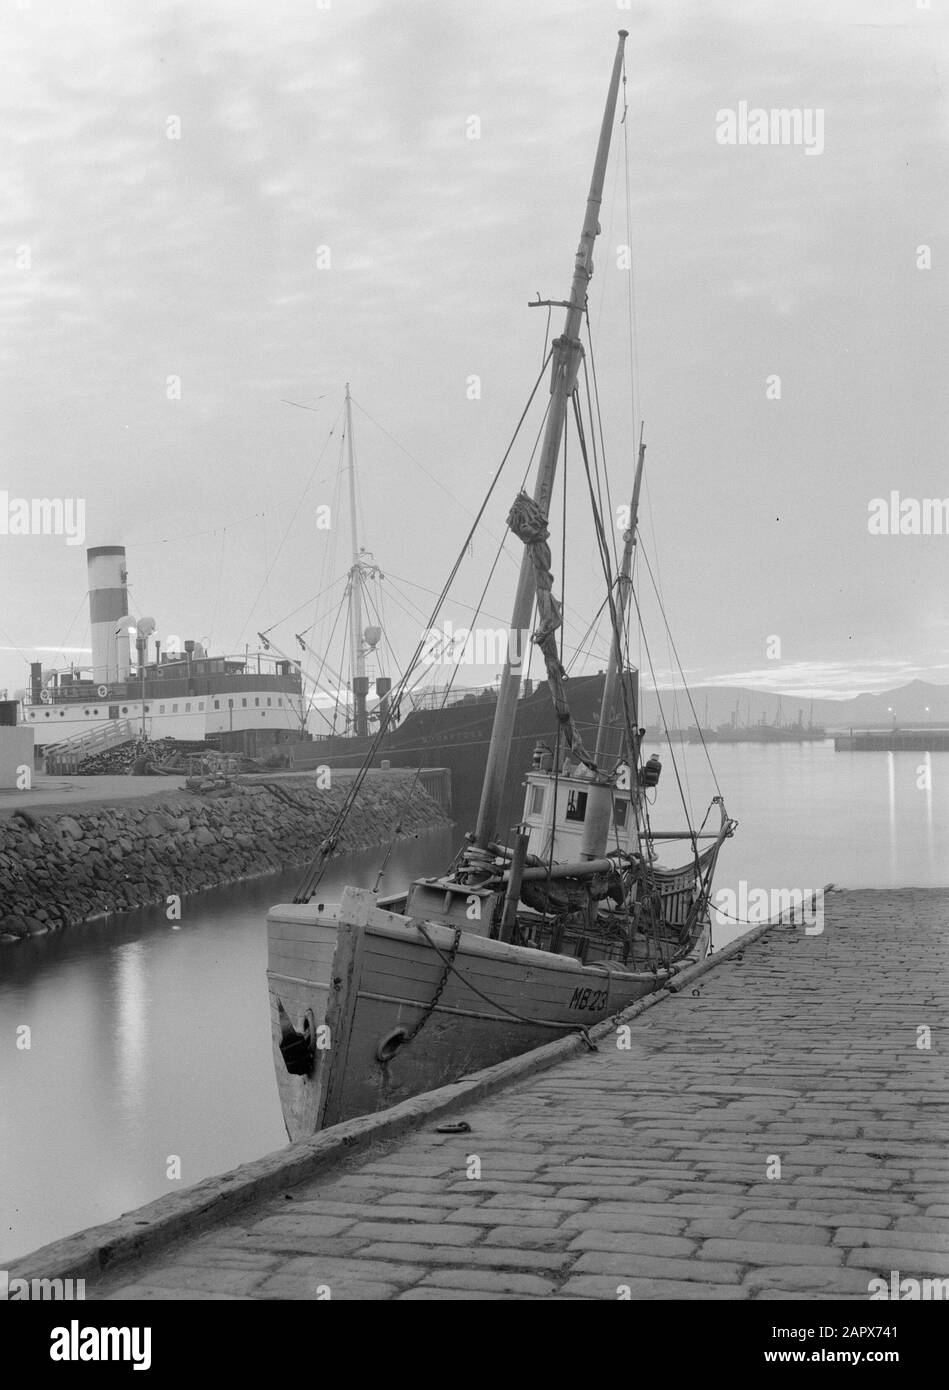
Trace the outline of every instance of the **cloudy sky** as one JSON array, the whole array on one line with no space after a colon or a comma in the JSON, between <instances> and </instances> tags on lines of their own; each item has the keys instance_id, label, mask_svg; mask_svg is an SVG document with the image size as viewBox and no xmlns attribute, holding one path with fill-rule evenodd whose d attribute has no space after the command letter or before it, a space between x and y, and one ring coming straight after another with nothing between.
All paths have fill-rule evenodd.
<instances>
[{"instance_id":1,"label":"cloudy sky","mask_svg":"<svg viewBox=\"0 0 949 1390\"><path fill-rule=\"evenodd\" d=\"M120 0L1 0L3 198L0 204L0 505L17 498L83 498L86 544L126 544L135 615L154 615L159 629L238 652L264 627L289 648L303 626L324 642L347 560L348 516L339 499L342 389L352 382L364 544L398 587L385 612L394 649L407 654L419 637L419 615L453 562L539 371L548 320L528 299L566 297L618 27L627 27L628 116L615 135L590 302L608 462L618 500L631 484L633 418L645 417L648 469L641 533L688 676L838 694L922 677L949 682L949 535L870 535L871 500L946 498L949 28L944 0L680 0L325 0ZM27 658L88 644L84 549L55 536L0 536L0 687L24 684ZM567 651L571 655L601 597L577 449L568 450ZM444 614L460 626L480 592L540 421L533 412ZM720 113L742 104L822 113L824 148L719 143ZM485 606L490 619L507 620L519 546L509 537ZM654 625L650 649L657 672L670 666L669 644ZM557 491L552 542L559 587L563 503ZM601 665L603 635L580 652L577 668ZM632 221L633 283L625 266L627 176ZM319 505L333 506L331 530L316 528ZM627 309L635 321L632 372Z\"/></svg>"}]
</instances>

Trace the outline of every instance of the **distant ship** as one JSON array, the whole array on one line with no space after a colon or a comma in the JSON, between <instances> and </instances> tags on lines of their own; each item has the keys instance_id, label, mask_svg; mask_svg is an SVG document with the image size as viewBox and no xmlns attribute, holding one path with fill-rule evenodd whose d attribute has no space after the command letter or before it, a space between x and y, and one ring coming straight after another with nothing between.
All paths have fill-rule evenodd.
<instances>
[{"instance_id":1,"label":"distant ship","mask_svg":"<svg viewBox=\"0 0 949 1390\"><path fill-rule=\"evenodd\" d=\"M44 671L41 662L31 662L29 688L22 700L22 722L34 730L36 749L46 754L55 746L94 741L93 735L128 741L140 736L196 741L215 737L220 744L237 743L250 752L299 736L306 720L300 663L257 652L234 656L210 656L197 641L185 640L180 651L162 652L160 642L153 641L153 660L147 654L155 623L149 618L136 623L129 615L125 547L113 544L87 550L92 654L91 664L64 671ZM132 667L131 648L133 633L139 659L137 669Z\"/></svg>"},{"instance_id":2,"label":"distant ship","mask_svg":"<svg viewBox=\"0 0 949 1390\"><path fill-rule=\"evenodd\" d=\"M477 814L497 700L496 686L454 691L443 708L441 692L429 692L397 727L385 733L373 757L373 766L388 762L395 767L447 767L451 770L452 818L467 826ZM524 776L531 769L536 745L552 746L556 739L556 722L546 681L533 688L525 681L525 691L517 702L513 735L505 773L501 803L512 826L521 818ZM292 766L307 768L323 765L333 768L359 767L372 748L374 736L316 735L309 742L290 745ZM607 673L603 672L570 678L567 684L574 720L582 736L594 736L598 726ZM623 714L623 700L619 692L606 714L609 724L619 723Z\"/></svg>"},{"instance_id":3,"label":"distant ship","mask_svg":"<svg viewBox=\"0 0 949 1390\"><path fill-rule=\"evenodd\" d=\"M770 725L763 723L747 727L735 727L724 725L711 735L712 741L723 743L751 742L760 743L792 743L826 739L826 730L819 726L804 726L795 724L779 725ZM710 738L706 732L706 741Z\"/></svg>"},{"instance_id":4,"label":"distant ship","mask_svg":"<svg viewBox=\"0 0 949 1390\"><path fill-rule=\"evenodd\" d=\"M789 743L824 740L827 736L825 727L813 724L812 717L805 726L802 714L796 723L785 723L781 722L781 697L779 697L776 717L773 723L768 723L764 717L756 723L741 724L740 712L737 707L728 723L719 724L716 729L693 727L687 731L687 742L692 743L710 742L729 743ZM813 714L813 701L811 701L811 714Z\"/></svg>"}]
</instances>

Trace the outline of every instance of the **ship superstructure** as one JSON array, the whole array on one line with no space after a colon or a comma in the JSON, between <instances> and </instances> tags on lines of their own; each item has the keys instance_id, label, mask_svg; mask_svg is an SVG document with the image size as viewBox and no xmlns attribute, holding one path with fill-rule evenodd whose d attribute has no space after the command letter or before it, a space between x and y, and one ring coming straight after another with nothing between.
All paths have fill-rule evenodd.
<instances>
[{"instance_id":1,"label":"ship superstructure","mask_svg":"<svg viewBox=\"0 0 949 1390\"><path fill-rule=\"evenodd\" d=\"M130 736L200 740L216 736L225 748L247 731L255 731L257 745L301 736L304 725L304 701L300 663L255 650L232 656L207 654L200 642L188 639L165 650L153 636L154 622L130 617L125 547L116 545L90 548L87 552L92 663L49 672L38 662L31 662L29 689L22 702L22 722L35 730L35 746L41 751L98 730L127 724Z\"/></svg>"}]
</instances>

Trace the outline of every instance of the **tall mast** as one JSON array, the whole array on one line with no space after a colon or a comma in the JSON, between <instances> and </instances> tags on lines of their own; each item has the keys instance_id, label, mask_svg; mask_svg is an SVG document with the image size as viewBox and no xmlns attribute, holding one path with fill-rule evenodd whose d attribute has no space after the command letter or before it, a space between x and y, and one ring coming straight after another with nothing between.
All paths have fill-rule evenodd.
<instances>
[{"instance_id":1,"label":"tall mast","mask_svg":"<svg viewBox=\"0 0 949 1390\"><path fill-rule=\"evenodd\" d=\"M586 305L588 285L593 273L592 249L599 230L598 216L606 171L627 31L620 31L580 239L562 335L554 341L552 355L551 395L533 500L548 515L566 417L567 404L574 389L582 355L579 334ZM520 662L515 667L508 657L501 677L478 817L473 838L475 847L485 850L495 837L505 776L512 742L521 677ZM534 597L534 570L529 553L524 550L511 620L511 632L517 635L515 650L522 652L521 636L529 627Z\"/></svg>"},{"instance_id":2,"label":"tall mast","mask_svg":"<svg viewBox=\"0 0 949 1390\"><path fill-rule=\"evenodd\" d=\"M599 779L589 787L580 858L585 859L599 858L606 852L612 809L613 780L603 771L607 756L612 713L623 670L626 632L626 621L631 587L632 556L635 548L640 494L644 466L645 448L641 433L628 527L624 535L624 546L612 614L613 641L603 690L594 760L600 770ZM635 778L639 751L635 745L626 749L630 779ZM639 707L638 671L633 676L633 719L638 725ZM638 796L634 792L633 799L638 824L639 815ZM632 738L638 744L638 733L633 732Z\"/></svg>"},{"instance_id":3,"label":"tall mast","mask_svg":"<svg viewBox=\"0 0 949 1390\"><path fill-rule=\"evenodd\" d=\"M368 727L366 704L368 689L363 641L362 595L361 591L362 577L357 527L355 469L350 388L347 382L345 390L345 411L349 482L352 546L352 567L350 571L350 634L352 657L352 681L353 685L355 734L360 737L368 734Z\"/></svg>"},{"instance_id":4,"label":"tall mast","mask_svg":"<svg viewBox=\"0 0 949 1390\"><path fill-rule=\"evenodd\" d=\"M598 767L602 768L607 755L611 715L624 662L627 614L631 587L632 556L636 545L636 531L645 453L645 446L641 434L629 518L629 525L624 535L624 546L613 607L614 621L610 660L605 680L594 759Z\"/></svg>"}]
</instances>

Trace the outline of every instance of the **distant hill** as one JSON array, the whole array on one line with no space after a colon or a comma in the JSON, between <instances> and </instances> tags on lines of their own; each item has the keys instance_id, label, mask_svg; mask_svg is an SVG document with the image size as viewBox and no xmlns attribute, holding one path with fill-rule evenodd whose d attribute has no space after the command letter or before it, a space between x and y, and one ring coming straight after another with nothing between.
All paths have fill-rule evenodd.
<instances>
[{"instance_id":1,"label":"distant hill","mask_svg":"<svg viewBox=\"0 0 949 1390\"><path fill-rule=\"evenodd\" d=\"M691 688L692 702L703 728L730 723L737 706L740 711L740 724L774 722L780 718L780 723L812 722L830 729L847 729L851 727L891 727L895 715L897 724L902 727L933 725L949 727L949 686L915 680L904 686L884 692L862 694L847 700L813 699L740 687L699 686ZM676 693L669 689L660 691L667 724L683 728L695 723L686 695L680 690ZM645 723L654 724L660 720L655 695L644 688L643 718Z\"/></svg>"}]
</instances>

